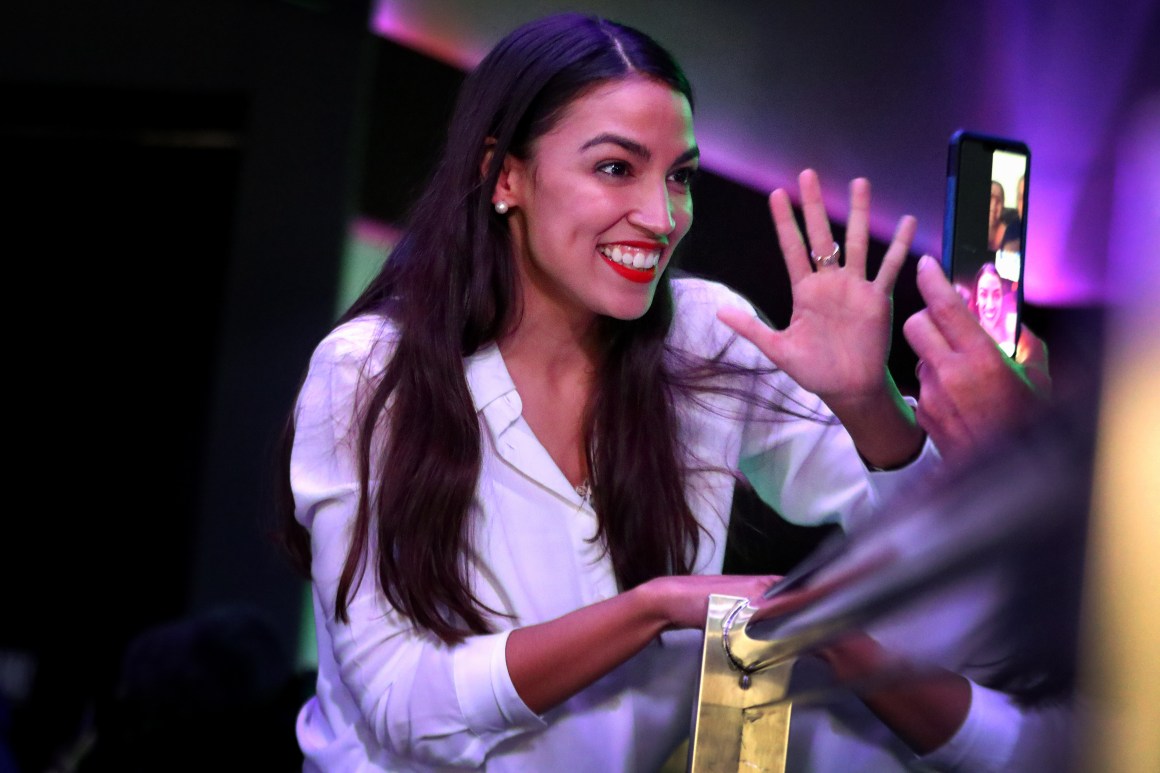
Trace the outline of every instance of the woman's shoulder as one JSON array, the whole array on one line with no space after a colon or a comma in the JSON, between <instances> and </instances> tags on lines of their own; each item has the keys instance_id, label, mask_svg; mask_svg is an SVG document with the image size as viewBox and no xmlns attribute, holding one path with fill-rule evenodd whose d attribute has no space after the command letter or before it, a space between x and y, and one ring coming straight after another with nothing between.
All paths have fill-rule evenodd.
<instances>
[{"instance_id":1,"label":"woman's shoulder","mask_svg":"<svg viewBox=\"0 0 1160 773\"><path fill-rule=\"evenodd\" d=\"M715 281L689 276L674 277L671 284L674 302L674 317L670 335L671 342L691 351L705 349L709 353L713 354L727 347L734 348L740 343L743 349L748 342L737 341L731 329L717 319L717 310L728 307L739 308L756 315L755 307L739 293L725 285Z\"/></svg>"},{"instance_id":2,"label":"woman's shoulder","mask_svg":"<svg viewBox=\"0 0 1160 773\"><path fill-rule=\"evenodd\" d=\"M728 305L753 310L752 304L739 293L726 285L716 281L689 275L674 276L671 283L677 314L702 313L714 318L718 308Z\"/></svg>"},{"instance_id":3,"label":"woman's shoulder","mask_svg":"<svg viewBox=\"0 0 1160 773\"><path fill-rule=\"evenodd\" d=\"M316 347L311 359L311 369L324 365L332 365L342 362L370 363L380 368L385 365L397 342L398 328L389 318L379 315L362 315L346 321L333 328Z\"/></svg>"}]
</instances>

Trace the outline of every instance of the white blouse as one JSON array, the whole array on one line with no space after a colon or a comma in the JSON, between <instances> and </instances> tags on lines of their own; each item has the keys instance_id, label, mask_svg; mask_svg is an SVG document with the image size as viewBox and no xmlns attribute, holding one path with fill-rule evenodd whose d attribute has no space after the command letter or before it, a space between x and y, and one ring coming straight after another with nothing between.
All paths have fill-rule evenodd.
<instances>
[{"instance_id":1,"label":"white blouse","mask_svg":"<svg viewBox=\"0 0 1160 773\"><path fill-rule=\"evenodd\" d=\"M311 533L314 608L320 658L317 693L300 711L297 732L310 771L407 771L476 766L491 771L643 771L656 770L688 732L699 662L700 630L670 632L602 679L541 717L528 710L512 686L505 661L505 642L510 629L546 621L619 593L610 562L593 539L597 526L595 514L560 471L521 416L521 401L497 347L491 346L464 360L467 381L482 427L482 470L473 506L472 582L482 604L510 615L492 620L496 632L450 646L413 626L386 603L369 571L348 606L349 625L335 620L335 592L346 556L358 497L357 467L349 432L356 395L391 357L394 328L381 317L362 317L336 328L317 347L298 400L291 472L297 518ZM899 471L868 473L848 435L820 401L779 371L768 375L740 377L744 389L819 418L798 418L718 395L706 397L708 404L679 407L681 437L695 457L720 471L690 475L687 501L704 530L694 567L697 573L721 572L736 472L742 474L766 502L797 524L851 523L871 513L878 501L925 474L937 459L929 442L918 461ZM719 306L753 307L726 287L695 278L673 281L676 313L670 343L705 357L729 344L728 359L744 366L769 366L762 354L715 319Z\"/></svg>"}]
</instances>

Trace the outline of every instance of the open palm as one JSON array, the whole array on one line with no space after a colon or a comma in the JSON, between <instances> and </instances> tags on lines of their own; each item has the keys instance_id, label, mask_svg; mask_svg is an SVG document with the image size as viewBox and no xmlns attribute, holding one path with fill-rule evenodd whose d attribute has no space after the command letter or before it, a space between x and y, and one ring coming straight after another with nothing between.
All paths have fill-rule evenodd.
<instances>
[{"instance_id":1,"label":"open palm","mask_svg":"<svg viewBox=\"0 0 1160 773\"><path fill-rule=\"evenodd\" d=\"M837 263L815 266L794 218L788 194L780 188L770 195L770 207L791 283L794 310L788 327L778 332L740 310L722 309L720 319L754 344L803 387L825 399L855 399L881 389L887 376L886 363L891 339L892 291L916 230L914 218L902 218L876 277L871 280L866 277L870 188L868 180L858 178L850 183L850 213L847 228L844 266ZM816 173L806 169L799 178L807 232L814 255L828 255L835 246Z\"/></svg>"}]
</instances>

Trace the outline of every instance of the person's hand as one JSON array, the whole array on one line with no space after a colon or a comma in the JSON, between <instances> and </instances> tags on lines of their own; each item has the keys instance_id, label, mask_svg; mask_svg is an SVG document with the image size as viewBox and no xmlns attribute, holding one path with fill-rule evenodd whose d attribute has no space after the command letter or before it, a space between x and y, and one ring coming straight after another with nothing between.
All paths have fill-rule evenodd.
<instances>
[{"instance_id":1,"label":"person's hand","mask_svg":"<svg viewBox=\"0 0 1160 773\"><path fill-rule=\"evenodd\" d=\"M916 221L910 216L902 217L875 279L867 280L866 271L869 231L870 184L860 177L850 183L850 211L846 234L845 265L840 265L817 176L812 170L804 170L799 177L809 248L802 239L786 191L779 189L770 194L770 207L793 292L793 312L786 330L774 330L741 309L719 308L718 319L752 343L804 388L820 397L843 424L867 465L888 469L905 463L919 452L923 437L886 366L891 337L892 289L915 232Z\"/></svg>"},{"instance_id":2,"label":"person's hand","mask_svg":"<svg viewBox=\"0 0 1160 773\"><path fill-rule=\"evenodd\" d=\"M817 174L807 169L799 176L802 204L809 244L807 249L794 217L788 193L780 188L770 195L770 208L789 275L793 297L792 319L786 329L778 332L741 310L725 308L718 312L719 319L752 343L803 387L831 404L853 401L881 391L887 379L886 362L891 339L892 289L915 232L915 218L903 216L876 277L868 281L866 271L869 234L870 181L860 178L850 182L850 213L847 227L844 266L817 259L830 255L835 246Z\"/></svg>"},{"instance_id":3,"label":"person's hand","mask_svg":"<svg viewBox=\"0 0 1160 773\"><path fill-rule=\"evenodd\" d=\"M927 306L904 322L903 333L920 360L917 369L920 386L917 420L947 461L960 462L972 456L997 436L1026 421L1047 398L1051 389L1046 347L1026 326L1022 328L1015 361L1005 355L977 322L932 257L924 256L918 263L917 286Z\"/></svg>"},{"instance_id":4,"label":"person's hand","mask_svg":"<svg viewBox=\"0 0 1160 773\"><path fill-rule=\"evenodd\" d=\"M613 597L574 610L554 619L513 629L508 636L505 655L512 684L529 709L543 714L590 685L638 653L663 631L671 629L703 629L707 620L709 596L715 594L757 599L776 580L775 576L681 575L655 578Z\"/></svg>"},{"instance_id":5,"label":"person's hand","mask_svg":"<svg viewBox=\"0 0 1160 773\"><path fill-rule=\"evenodd\" d=\"M1040 398L1045 399L1050 398L1052 391L1052 381L1049 370L1047 346L1025 324L1021 324L1021 329L1014 357L1017 364L1021 366L1023 376L1032 384Z\"/></svg>"},{"instance_id":6,"label":"person's hand","mask_svg":"<svg viewBox=\"0 0 1160 773\"><path fill-rule=\"evenodd\" d=\"M756 600L780 577L773 575L760 576L738 575L680 575L655 578L640 586L639 591L647 595L654 609L658 609L670 628L704 628L708 611L708 597L712 594L733 596Z\"/></svg>"},{"instance_id":7,"label":"person's hand","mask_svg":"<svg viewBox=\"0 0 1160 773\"><path fill-rule=\"evenodd\" d=\"M969 682L961 675L927 665L911 672L904 661L886 650L875 640L863 633L854 631L818 651L819 656L829 664L837 683L863 687L857 691L861 699L871 711L917 754L926 754L945 744L961 726L970 709L971 689Z\"/></svg>"}]
</instances>

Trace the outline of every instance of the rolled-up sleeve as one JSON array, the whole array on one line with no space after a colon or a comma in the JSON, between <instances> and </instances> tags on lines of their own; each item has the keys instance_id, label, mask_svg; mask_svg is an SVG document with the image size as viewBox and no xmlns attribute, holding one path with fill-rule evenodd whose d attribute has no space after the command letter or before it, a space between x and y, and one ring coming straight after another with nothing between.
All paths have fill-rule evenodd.
<instances>
[{"instance_id":1,"label":"rolled-up sleeve","mask_svg":"<svg viewBox=\"0 0 1160 773\"><path fill-rule=\"evenodd\" d=\"M1050 702L1034 707L1021 707L1011 695L971 682L971 708L961 727L944 745L918 760L922 769L955 773L998 773L1004 771L1065 770L1074 759L1076 750L1073 729L1073 711L1070 704Z\"/></svg>"},{"instance_id":2,"label":"rolled-up sleeve","mask_svg":"<svg viewBox=\"0 0 1160 773\"><path fill-rule=\"evenodd\" d=\"M759 406L746 423L742 438L739 468L761 498L788 520L803 525L840 523L847 531L874 514L879 506L895 494L928 479L942 463L932 443L927 440L916 458L903 467L892 470L871 470L867 468L848 433L819 398L803 389L784 373L779 371L758 377L759 391L770 402L777 401L803 418L771 416Z\"/></svg>"},{"instance_id":3,"label":"rolled-up sleeve","mask_svg":"<svg viewBox=\"0 0 1160 773\"><path fill-rule=\"evenodd\" d=\"M335 330L316 350L298 402L290 472L297 519L311 532L312 578L326 636L320 638L319 660L332 658L342 684L333 691L347 695L320 696L328 722L353 721L363 725L358 736L369 734L386 753L436 765L479 766L493 746L513 736L544 725L542 720L525 706L510 681L505 658L507 632L470 637L453 646L414 626L385 601L372 566L366 570L347 606L349 623L336 619L336 591L349 550L359 494L355 448L350 427L365 373L374 373L386 358L371 351L371 342L380 336L377 321L358 320ZM357 710L357 717L348 717L347 699Z\"/></svg>"},{"instance_id":4,"label":"rolled-up sleeve","mask_svg":"<svg viewBox=\"0 0 1160 773\"><path fill-rule=\"evenodd\" d=\"M848 434L819 399L799 387L787 376L779 372L763 378L770 399L780 398L789 403L786 407L805 416L791 420L757 416L746 424L742 440L740 469L761 498L788 520L805 525L840 522L846 525L874 507L877 502L866 470Z\"/></svg>"}]
</instances>

